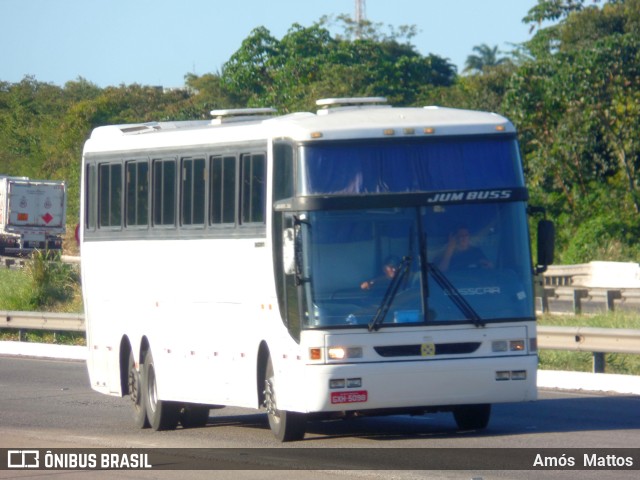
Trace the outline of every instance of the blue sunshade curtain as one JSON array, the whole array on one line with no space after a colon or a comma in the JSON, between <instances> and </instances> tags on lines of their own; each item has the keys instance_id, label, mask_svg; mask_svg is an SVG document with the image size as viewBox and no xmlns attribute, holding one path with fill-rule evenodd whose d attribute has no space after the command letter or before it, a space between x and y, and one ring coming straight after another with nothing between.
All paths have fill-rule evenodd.
<instances>
[{"instance_id":1,"label":"blue sunshade curtain","mask_svg":"<svg viewBox=\"0 0 640 480\"><path fill-rule=\"evenodd\" d=\"M340 194L401 193L449 190L484 189L524 186L520 170L517 146L514 139L459 139L450 141L415 143L398 142L342 143L306 146L302 160L300 194L305 195Z\"/></svg>"}]
</instances>

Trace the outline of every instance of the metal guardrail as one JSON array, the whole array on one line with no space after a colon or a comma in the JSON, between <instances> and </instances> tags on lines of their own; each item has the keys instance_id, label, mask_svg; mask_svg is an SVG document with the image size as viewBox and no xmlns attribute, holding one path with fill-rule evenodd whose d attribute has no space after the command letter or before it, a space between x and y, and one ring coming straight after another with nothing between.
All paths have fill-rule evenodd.
<instances>
[{"instance_id":1,"label":"metal guardrail","mask_svg":"<svg viewBox=\"0 0 640 480\"><path fill-rule=\"evenodd\" d=\"M5 311L0 311L0 328L4 328L24 330L74 331L81 332L85 331L84 315L79 313L63 313L41 312Z\"/></svg>"},{"instance_id":2,"label":"metal guardrail","mask_svg":"<svg viewBox=\"0 0 640 480\"><path fill-rule=\"evenodd\" d=\"M536 300L536 308L538 312L557 314L591 314L615 311L640 312L640 289L620 289L598 288L588 288L576 286L560 286L558 287L543 287L538 290Z\"/></svg>"},{"instance_id":3,"label":"metal guardrail","mask_svg":"<svg viewBox=\"0 0 640 480\"><path fill-rule=\"evenodd\" d=\"M589 352L593 353L593 372L603 374L605 366L605 353L614 353L640 354L640 330L584 327L569 327L537 326L537 333L538 348L542 350L553 350ZM22 312L16 311L0 311L0 328L27 330L32 329L58 331L85 331L84 315L76 313Z\"/></svg>"},{"instance_id":4,"label":"metal guardrail","mask_svg":"<svg viewBox=\"0 0 640 480\"><path fill-rule=\"evenodd\" d=\"M585 327L569 327L537 326L537 333L538 348L544 350L553 350L587 352L591 352L593 356L593 373L604 373L605 367L605 353L614 353L640 354L640 330Z\"/></svg>"},{"instance_id":5,"label":"metal guardrail","mask_svg":"<svg viewBox=\"0 0 640 480\"><path fill-rule=\"evenodd\" d=\"M0 256L0 267L9 269L20 268L24 268L28 261L29 261L29 257L25 256L17 257L12 257ZM61 255L60 259L62 263L64 263L76 265L80 266L80 257L78 256Z\"/></svg>"}]
</instances>

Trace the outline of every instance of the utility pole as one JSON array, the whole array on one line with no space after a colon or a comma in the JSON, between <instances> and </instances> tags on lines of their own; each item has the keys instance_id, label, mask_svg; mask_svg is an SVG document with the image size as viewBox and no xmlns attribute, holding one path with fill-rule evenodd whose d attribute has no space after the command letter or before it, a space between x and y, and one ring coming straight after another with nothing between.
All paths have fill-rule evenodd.
<instances>
[{"instance_id":1,"label":"utility pole","mask_svg":"<svg viewBox=\"0 0 640 480\"><path fill-rule=\"evenodd\" d=\"M360 39L362 36L362 26L366 18L366 0L355 0L355 18L354 18L356 25L356 39Z\"/></svg>"}]
</instances>

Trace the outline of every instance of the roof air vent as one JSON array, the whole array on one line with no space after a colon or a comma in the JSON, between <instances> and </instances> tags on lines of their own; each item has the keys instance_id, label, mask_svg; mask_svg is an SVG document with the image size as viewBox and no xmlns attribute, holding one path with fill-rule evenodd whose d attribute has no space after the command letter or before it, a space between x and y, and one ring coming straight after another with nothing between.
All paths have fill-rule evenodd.
<instances>
[{"instance_id":1,"label":"roof air vent","mask_svg":"<svg viewBox=\"0 0 640 480\"><path fill-rule=\"evenodd\" d=\"M237 122L254 120L277 113L277 110L273 108L245 108L241 109L224 109L212 110L210 113L214 118L211 123L214 124L219 124L231 122Z\"/></svg>"},{"instance_id":2,"label":"roof air vent","mask_svg":"<svg viewBox=\"0 0 640 480\"><path fill-rule=\"evenodd\" d=\"M333 110L349 108L359 108L367 106L388 106L379 104L386 104L388 100L384 97L347 97L345 98L328 98L317 100L316 105L323 108L317 112L320 115L328 114L330 110Z\"/></svg>"}]
</instances>

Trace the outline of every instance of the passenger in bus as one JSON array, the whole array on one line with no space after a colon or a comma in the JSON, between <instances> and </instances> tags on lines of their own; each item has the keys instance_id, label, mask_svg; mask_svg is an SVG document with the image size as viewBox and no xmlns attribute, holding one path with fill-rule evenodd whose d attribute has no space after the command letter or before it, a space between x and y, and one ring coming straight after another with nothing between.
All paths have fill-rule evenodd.
<instances>
[{"instance_id":1,"label":"passenger in bus","mask_svg":"<svg viewBox=\"0 0 640 480\"><path fill-rule=\"evenodd\" d=\"M447 271L451 269L478 268L492 268L493 264L486 256L481 249L472 245L468 228L461 226L455 232L451 234L445 250L439 259L437 265L441 271Z\"/></svg>"},{"instance_id":2,"label":"passenger in bus","mask_svg":"<svg viewBox=\"0 0 640 480\"><path fill-rule=\"evenodd\" d=\"M393 279L397 273L400 262L399 258L395 256L389 256L384 260L382 270L383 274L373 279L364 281L360 285L361 290L369 290L381 288L387 288L391 279Z\"/></svg>"}]
</instances>

